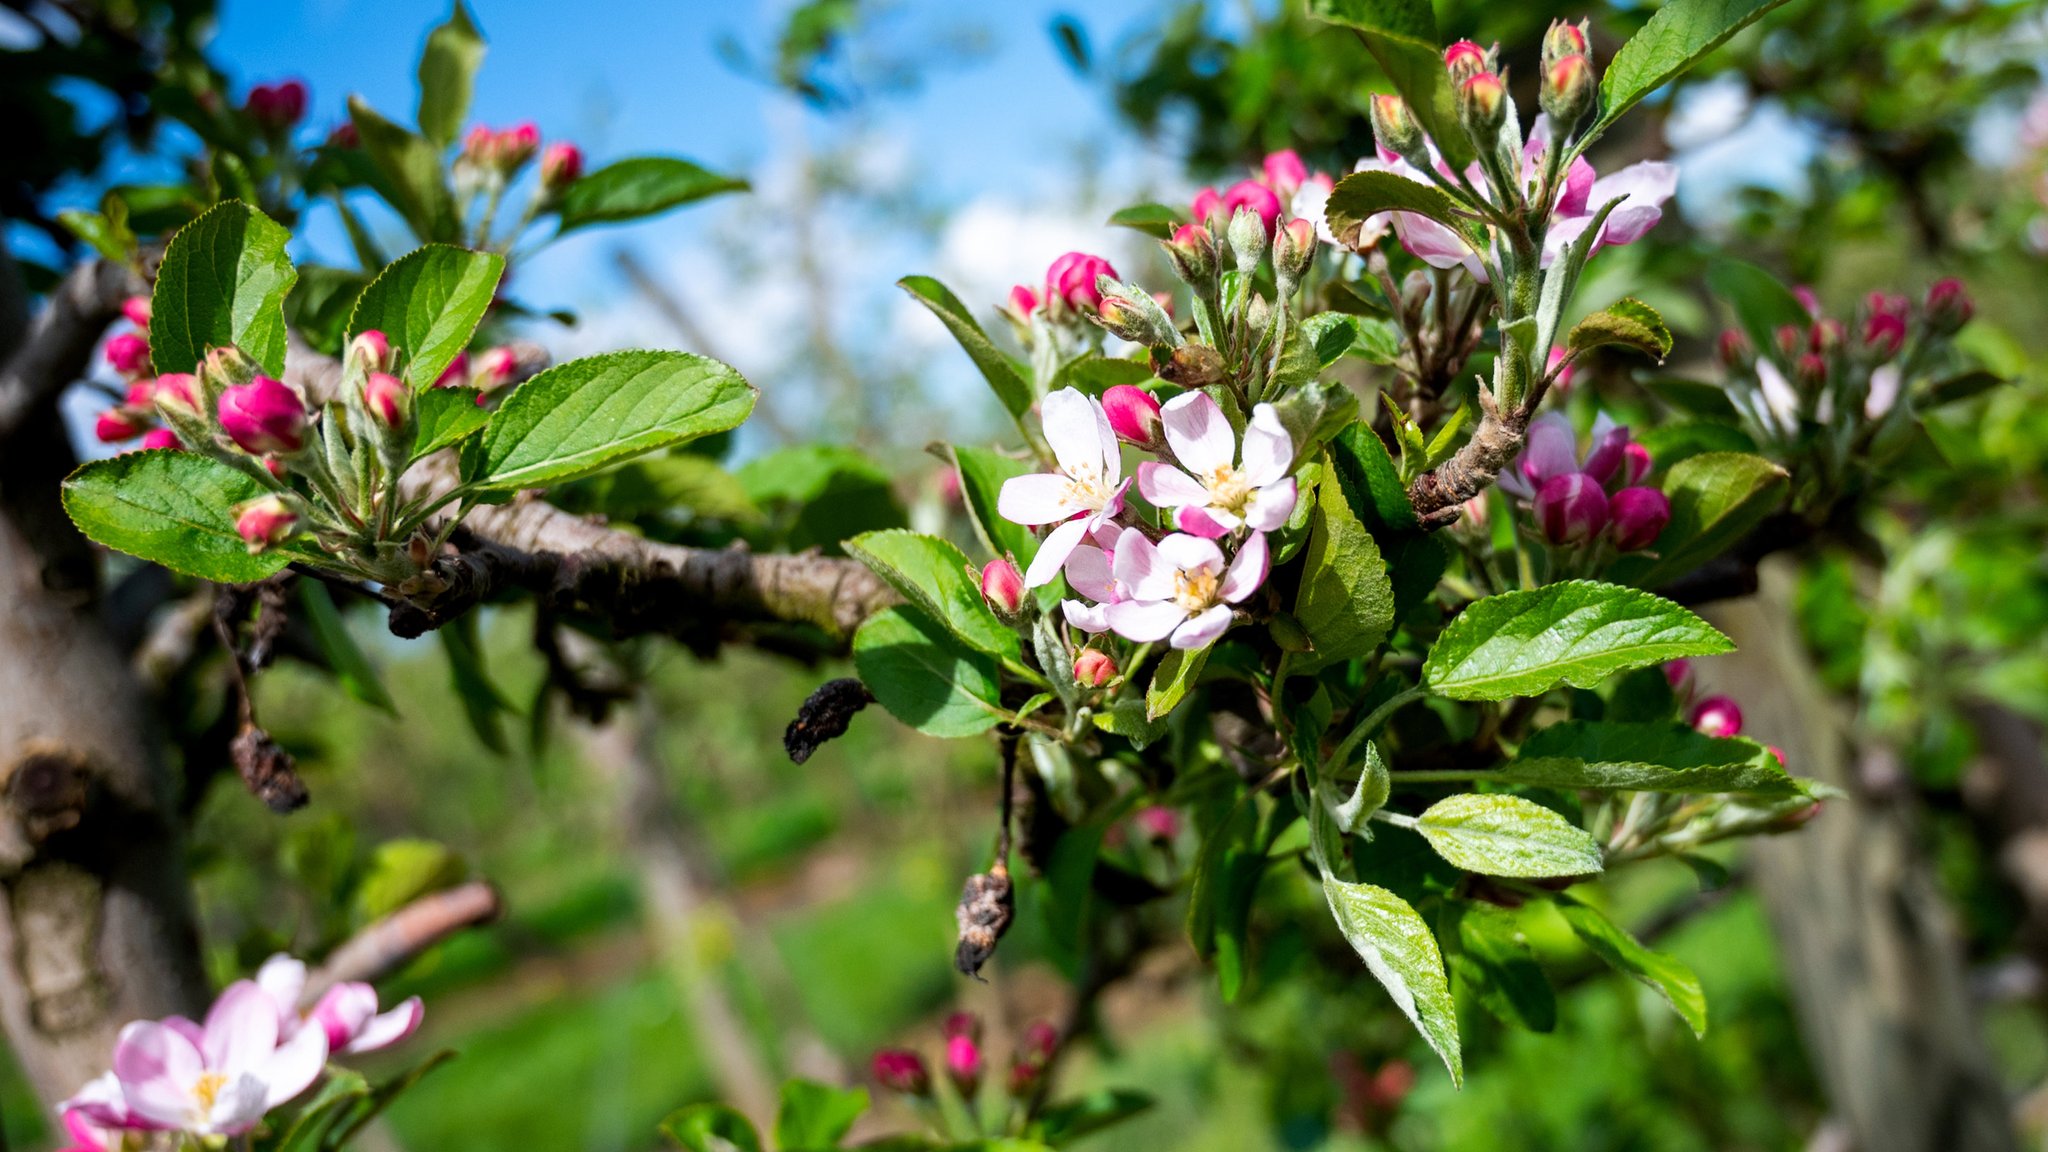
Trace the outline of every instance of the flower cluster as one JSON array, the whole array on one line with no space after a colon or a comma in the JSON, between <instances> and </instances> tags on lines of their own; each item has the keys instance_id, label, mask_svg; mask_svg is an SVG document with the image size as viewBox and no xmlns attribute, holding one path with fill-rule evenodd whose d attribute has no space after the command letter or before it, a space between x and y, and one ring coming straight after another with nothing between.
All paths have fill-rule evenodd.
<instances>
[{"instance_id":1,"label":"flower cluster","mask_svg":"<svg viewBox=\"0 0 2048 1152\"><path fill-rule=\"evenodd\" d=\"M1062 571L1079 598L1062 602L1063 615L1072 626L1088 633L1111 631L1138 644L1165 640L1178 649L1200 649L1215 641L1232 624L1233 610L1261 585L1271 566L1266 534L1286 524L1297 502L1292 443L1271 404L1256 405L1241 440L1216 402L1203 392L1187 392L1162 405L1136 386L1119 385L1098 400L1072 388L1054 392L1042 404L1044 434L1058 471L1014 477L999 492L998 512L1013 522L1030 526L1052 525L1023 579L1027 588L1050 584ZM1145 499L1169 519L1172 531L1145 522L1127 509L1121 456L1125 442L1161 457L1138 465L1136 480Z\"/></svg>"},{"instance_id":2,"label":"flower cluster","mask_svg":"<svg viewBox=\"0 0 2048 1152\"><path fill-rule=\"evenodd\" d=\"M1621 553L1649 548L1670 521L1670 502L1661 490L1637 484L1651 471L1652 461L1647 449L1633 440L1628 426L1615 424L1604 413L1595 420L1591 445L1582 458L1569 420L1560 413L1547 413L1532 422L1523 451L1497 481L1502 490L1532 507L1539 530L1551 545L1584 546L1605 538Z\"/></svg>"},{"instance_id":3,"label":"flower cluster","mask_svg":"<svg viewBox=\"0 0 2048 1152\"><path fill-rule=\"evenodd\" d=\"M375 1052L408 1038L424 1016L421 1002L415 997L380 1015L376 993L367 983L340 983L327 990L308 1013L298 1008L307 977L304 963L280 954L264 964L256 979L236 981L217 998L202 1023L181 1017L129 1023L118 1036L110 1071L90 1082L58 1109L73 1143L65 1152L121 1152L134 1146L132 1133L171 1132L210 1141L252 1132L269 1112L299 1098L320 1079L329 1057Z\"/></svg>"},{"instance_id":4,"label":"flower cluster","mask_svg":"<svg viewBox=\"0 0 2048 1152\"><path fill-rule=\"evenodd\" d=\"M1299 154L1290 149L1267 154L1257 175L1241 180L1220 192L1211 186L1199 190L1188 209L1194 224L1220 232L1241 207L1253 211L1259 218L1270 238L1281 215L1320 221L1334 180L1325 172L1310 173Z\"/></svg>"},{"instance_id":5,"label":"flower cluster","mask_svg":"<svg viewBox=\"0 0 2048 1152\"><path fill-rule=\"evenodd\" d=\"M986 1072L982 1022L975 1014L963 1011L949 1014L941 1025L944 1042L942 1065L946 1081L962 1101L973 1101L980 1091ZM1012 1054L1008 1074L1003 1082L1009 1097L1020 1102L1034 1102L1041 1094L1060 1040L1057 1029L1045 1021L1033 1021L1022 1031ZM891 1048L877 1051L871 1059L871 1074L878 1085L922 1103L931 1100L934 1082L924 1058L912 1048Z\"/></svg>"},{"instance_id":6,"label":"flower cluster","mask_svg":"<svg viewBox=\"0 0 2048 1152\"><path fill-rule=\"evenodd\" d=\"M152 307L148 297L136 295L123 303L122 313L134 326L134 330L110 336L103 349L107 361L126 381L123 402L100 413L95 424L95 436L104 443L120 443L141 437L143 448L177 448L177 436L166 428L156 427L155 398L159 382L153 375L148 333ZM176 388L185 377L166 377Z\"/></svg>"}]
</instances>

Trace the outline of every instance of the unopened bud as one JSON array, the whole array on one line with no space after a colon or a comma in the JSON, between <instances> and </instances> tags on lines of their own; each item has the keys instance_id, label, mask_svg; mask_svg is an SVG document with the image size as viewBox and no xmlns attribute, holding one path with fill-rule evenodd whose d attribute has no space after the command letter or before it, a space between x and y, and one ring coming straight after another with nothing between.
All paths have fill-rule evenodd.
<instances>
[{"instance_id":1,"label":"unopened bud","mask_svg":"<svg viewBox=\"0 0 2048 1152\"><path fill-rule=\"evenodd\" d=\"M469 371L469 357L466 351L455 355L436 379L433 386L437 388L454 387L462 387L467 383Z\"/></svg>"},{"instance_id":2,"label":"unopened bud","mask_svg":"<svg viewBox=\"0 0 2048 1152\"><path fill-rule=\"evenodd\" d=\"M1717 343L1717 352L1724 366L1732 370L1746 370L1754 364L1755 351L1746 334L1741 329L1726 329L1720 333Z\"/></svg>"},{"instance_id":3,"label":"unopened bud","mask_svg":"<svg viewBox=\"0 0 2048 1152\"><path fill-rule=\"evenodd\" d=\"M151 401L159 411L167 416L178 416L197 419L203 417L198 379L190 374L168 373L155 378L151 388Z\"/></svg>"},{"instance_id":4,"label":"unopened bud","mask_svg":"<svg viewBox=\"0 0 2048 1152\"><path fill-rule=\"evenodd\" d=\"M1671 508L1668 498L1658 489L1646 487L1626 487L1615 493L1608 503L1613 542L1617 550L1623 552L1637 551L1650 546L1670 522Z\"/></svg>"},{"instance_id":5,"label":"unopened bud","mask_svg":"<svg viewBox=\"0 0 2048 1152\"><path fill-rule=\"evenodd\" d=\"M1209 288L1215 275L1217 258L1214 241L1208 229L1200 224L1190 224L1179 227L1164 247L1177 275L1186 283L1201 288Z\"/></svg>"},{"instance_id":6,"label":"unopened bud","mask_svg":"<svg viewBox=\"0 0 2048 1152\"><path fill-rule=\"evenodd\" d=\"M1222 194L1212 187L1204 187L1197 192L1190 204L1190 214L1195 224L1208 226L1217 221L1222 222L1213 226L1222 227L1227 226L1229 212L1224 206Z\"/></svg>"},{"instance_id":7,"label":"unopened bud","mask_svg":"<svg viewBox=\"0 0 2048 1152\"><path fill-rule=\"evenodd\" d=\"M1709 697L1696 705L1690 714L1689 721L1692 727L1709 736L1725 738L1739 736L1743 727L1743 716L1740 707L1730 698L1718 695Z\"/></svg>"},{"instance_id":8,"label":"unopened bud","mask_svg":"<svg viewBox=\"0 0 2048 1152\"><path fill-rule=\"evenodd\" d=\"M367 372L387 372L392 366L390 345L387 337L380 330L370 329L360 333L351 340L347 353L348 357L359 362Z\"/></svg>"},{"instance_id":9,"label":"unopened bud","mask_svg":"<svg viewBox=\"0 0 2048 1152\"><path fill-rule=\"evenodd\" d=\"M1265 254L1268 232L1257 212L1247 206L1236 210L1230 221L1226 234L1237 270L1248 275L1258 267Z\"/></svg>"},{"instance_id":10,"label":"unopened bud","mask_svg":"<svg viewBox=\"0 0 2048 1152\"><path fill-rule=\"evenodd\" d=\"M108 363L124 376L146 375L150 370L150 352L148 340L144 336L134 333L123 333L112 337L106 342L105 355Z\"/></svg>"},{"instance_id":11,"label":"unopened bud","mask_svg":"<svg viewBox=\"0 0 2048 1152\"><path fill-rule=\"evenodd\" d=\"M513 382L517 376L520 366L517 352L511 346L496 346L485 351L477 358L472 375L471 385L486 393L498 390Z\"/></svg>"},{"instance_id":12,"label":"unopened bud","mask_svg":"<svg viewBox=\"0 0 2048 1152\"><path fill-rule=\"evenodd\" d=\"M1829 374L1829 366L1826 357L1818 353L1809 352L1799 357L1795 369L1795 383L1804 391L1813 391L1825 385Z\"/></svg>"},{"instance_id":13,"label":"unopened bud","mask_svg":"<svg viewBox=\"0 0 2048 1152\"><path fill-rule=\"evenodd\" d=\"M1133 822L1141 833L1148 839L1160 842L1169 842L1178 838L1181 828L1180 816L1174 809L1160 805L1153 805L1142 809L1133 816Z\"/></svg>"},{"instance_id":14,"label":"unopened bud","mask_svg":"<svg viewBox=\"0 0 2048 1152\"><path fill-rule=\"evenodd\" d=\"M1278 278L1285 283L1298 283L1312 264L1316 245L1315 227L1310 221L1297 218L1291 220L1276 234L1274 254L1275 271Z\"/></svg>"},{"instance_id":15,"label":"unopened bud","mask_svg":"<svg viewBox=\"0 0 2048 1152\"><path fill-rule=\"evenodd\" d=\"M1549 27L1542 42L1541 57L1546 69L1555 61L1571 55L1587 55L1589 51L1589 41L1587 35L1588 22L1583 20L1576 25L1562 21L1553 21Z\"/></svg>"},{"instance_id":16,"label":"unopened bud","mask_svg":"<svg viewBox=\"0 0 2048 1152\"><path fill-rule=\"evenodd\" d=\"M141 447L146 450L155 450L162 449L177 450L182 448L182 442L175 432L167 428L160 427L151 430L144 436Z\"/></svg>"},{"instance_id":17,"label":"unopened bud","mask_svg":"<svg viewBox=\"0 0 2048 1152\"><path fill-rule=\"evenodd\" d=\"M121 406L102 411L96 419L94 434L101 443L116 443L129 440L143 434L144 428L132 413Z\"/></svg>"},{"instance_id":18,"label":"unopened bud","mask_svg":"<svg viewBox=\"0 0 2048 1152\"><path fill-rule=\"evenodd\" d=\"M1444 55L1445 64L1454 82L1461 83L1473 76L1491 69L1486 51L1471 40L1461 40L1446 48Z\"/></svg>"},{"instance_id":19,"label":"unopened bud","mask_svg":"<svg viewBox=\"0 0 2048 1152\"><path fill-rule=\"evenodd\" d=\"M583 157L579 147L567 142L557 142L548 146L542 154L540 165L540 177L543 190L551 195L558 195L580 178L583 172Z\"/></svg>"},{"instance_id":20,"label":"unopened bud","mask_svg":"<svg viewBox=\"0 0 2048 1152\"><path fill-rule=\"evenodd\" d=\"M126 298L122 305L122 313L132 323L138 327L145 328L149 325L152 313L151 297L144 295L137 295Z\"/></svg>"},{"instance_id":21,"label":"unopened bud","mask_svg":"<svg viewBox=\"0 0 2048 1152\"><path fill-rule=\"evenodd\" d=\"M1186 389L1197 389L1222 382L1228 376L1228 369L1219 351L1205 344L1189 343L1175 348L1167 363L1158 367L1160 378Z\"/></svg>"},{"instance_id":22,"label":"unopened bud","mask_svg":"<svg viewBox=\"0 0 2048 1152\"><path fill-rule=\"evenodd\" d=\"M1474 142L1482 148L1492 149L1506 117L1506 92L1500 78L1492 72L1480 72L1462 80L1457 89L1457 106L1461 123Z\"/></svg>"},{"instance_id":23,"label":"unopened bud","mask_svg":"<svg viewBox=\"0 0 2048 1152\"><path fill-rule=\"evenodd\" d=\"M1015 285L1011 290L1007 299L1007 307L1014 318L1020 322L1028 322L1028 317L1039 308L1038 295L1026 285Z\"/></svg>"},{"instance_id":24,"label":"unopened bud","mask_svg":"<svg viewBox=\"0 0 2048 1152\"><path fill-rule=\"evenodd\" d=\"M962 1010L950 1013L941 1021L941 1034L948 1039L958 1036L965 1036L979 1043L983 1033L982 1021L976 1013Z\"/></svg>"},{"instance_id":25,"label":"unopened bud","mask_svg":"<svg viewBox=\"0 0 2048 1152\"><path fill-rule=\"evenodd\" d=\"M1592 64L1586 55L1574 54L1561 57L1546 67L1539 96L1540 107L1552 118L1553 131L1567 132L1589 114L1597 103L1597 85Z\"/></svg>"},{"instance_id":26,"label":"unopened bud","mask_svg":"<svg viewBox=\"0 0 2048 1152\"><path fill-rule=\"evenodd\" d=\"M1262 164L1263 182L1282 198L1290 197L1308 178L1307 168L1298 153L1290 148L1268 154Z\"/></svg>"},{"instance_id":27,"label":"unopened bud","mask_svg":"<svg viewBox=\"0 0 2048 1152\"><path fill-rule=\"evenodd\" d=\"M988 605L999 617L1014 618L1021 609L1025 591L1023 579L1015 565L1006 558L998 558L987 563L980 572L979 581L980 591Z\"/></svg>"},{"instance_id":28,"label":"unopened bud","mask_svg":"<svg viewBox=\"0 0 2048 1152\"><path fill-rule=\"evenodd\" d=\"M1583 473L1573 472L1552 477L1539 488L1535 501L1535 514L1544 538L1554 545L1566 546L1583 544L1597 536L1608 524L1608 500L1599 482Z\"/></svg>"},{"instance_id":29,"label":"unopened bud","mask_svg":"<svg viewBox=\"0 0 2048 1152\"><path fill-rule=\"evenodd\" d=\"M1862 337L1863 349L1870 356L1878 360L1889 360L1898 354L1903 346L1906 335L1906 323L1903 317L1890 312L1876 312L1867 317Z\"/></svg>"},{"instance_id":30,"label":"unopened bud","mask_svg":"<svg viewBox=\"0 0 2048 1152\"><path fill-rule=\"evenodd\" d=\"M1161 441L1162 427L1161 404L1153 395L1134 385L1115 385L1104 391L1101 401L1112 431L1122 441L1147 450L1156 449Z\"/></svg>"},{"instance_id":31,"label":"unopened bud","mask_svg":"<svg viewBox=\"0 0 2048 1152\"><path fill-rule=\"evenodd\" d=\"M249 92L245 106L246 113L264 129L275 132L286 130L298 123L305 113L308 96L306 85L297 79L289 79L273 85L267 84L255 85Z\"/></svg>"},{"instance_id":32,"label":"unopened bud","mask_svg":"<svg viewBox=\"0 0 2048 1152\"><path fill-rule=\"evenodd\" d=\"M1369 101L1370 119L1375 137L1381 149L1414 163L1419 155L1427 163L1424 133L1407 105L1400 96L1388 94L1374 94Z\"/></svg>"},{"instance_id":33,"label":"unopened bud","mask_svg":"<svg viewBox=\"0 0 2048 1152\"><path fill-rule=\"evenodd\" d=\"M1246 323L1250 331L1261 334L1267 330L1273 319L1273 307L1262 294L1253 293L1246 307Z\"/></svg>"},{"instance_id":34,"label":"unopened bud","mask_svg":"<svg viewBox=\"0 0 2048 1152\"><path fill-rule=\"evenodd\" d=\"M1057 302L1077 312L1096 308L1103 299L1097 283L1101 276L1117 277L1117 272L1105 258L1080 252L1069 252L1056 259L1048 270L1046 281L1048 308Z\"/></svg>"},{"instance_id":35,"label":"unopened bud","mask_svg":"<svg viewBox=\"0 0 2048 1152\"><path fill-rule=\"evenodd\" d=\"M364 408L382 429L391 432L402 431L410 421L412 414L412 391L402 380L382 372L373 372L363 381L361 393Z\"/></svg>"},{"instance_id":36,"label":"unopened bud","mask_svg":"<svg viewBox=\"0 0 2048 1152\"><path fill-rule=\"evenodd\" d=\"M1937 335L1951 335L1962 328L1974 316L1974 302L1959 279L1945 278L1936 282L1928 289L1924 305L1929 325Z\"/></svg>"},{"instance_id":37,"label":"unopened bud","mask_svg":"<svg viewBox=\"0 0 2048 1152\"><path fill-rule=\"evenodd\" d=\"M531 122L526 122L497 133L492 142L495 163L508 177L519 170L532 159L540 145L540 134L536 125Z\"/></svg>"},{"instance_id":38,"label":"unopened bud","mask_svg":"<svg viewBox=\"0 0 2048 1152\"><path fill-rule=\"evenodd\" d=\"M1797 326L1788 324L1779 327L1775 333L1775 340L1778 350L1785 359L1791 359L1799 355L1806 346L1806 332Z\"/></svg>"},{"instance_id":39,"label":"unopened bud","mask_svg":"<svg viewBox=\"0 0 2048 1152\"><path fill-rule=\"evenodd\" d=\"M360 147L360 135L353 122L343 122L335 127L330 133L325 143L327 147L342 150L353 150Z\"/></svg>"},{"instance_id":40,"label":"unopened bud","mask_svg":"<svg viewBox=\"0 0 2048 1152\"><path fill-rule=\"evenodd\" d=\"M1160 339L1149 322L1149 316L1131 299L1118 295L1105 295L1097 308L1095 317L1100 326L1122 339L1149 347L1166 341Z\"/></svg>"},{"instance_id":41,"label":"unopened bud","mask_svg":"<svg viewBox=\"0 0 2048 1152\"><path fill-rule=\"evenodd\" d=\"M272 495L263 497L240 506L236 510L235 532L246 542L250 554L260 553L286 539L296 526L298 517L280 496Z\"/></svg>"},{"instance_id":42,"label":"unopened bud","mask_svg":"<svg viewBox=\"0 0 2048 1152\"><path fill-rule=\"evenodd\" d=\"M877 1083L890 1090L907 1095L924 1096L929 1093L931 1085L928 1070L922 1058L915 1052L904 1049L885 1049L875 1052L871 1064L872 1074Z\"/></svg>"},{"instance_id":43,"label":"unopened bud","mask_svg":"<svg viewBox=\"0 0 2048 1152\"><path fill-rule=\"evenodd\" d=\"M1669 685L1675 692L1686 693L1690 691L1693 666L1689 658L1679 658L1663 663L1662 668Z\"/></svg>"},{"instance_id":44,"label":"unopened bud","mask_svg":"<svg viewBox=\"0 0 2048 1152\"><path fill-rule=\"evenodd\" d=\"M236 347L229 345L210 349L199 367L205 394L217 394L227 388L247 384L258 377L259 366Z\"/></svg>"},{"instance_id":45,"label":"unopened bud","mask_svg":"<svg viewBox=\"0 0 2048 1152\"><path fill-rule=\"evenodd\" d=\"M277 379L259 376L249 383L225 389L218 402L218 415L223 432L243 450L256 455L272 454L291 455L304 449L309 428L307 412L297 393Z\"/></svg>"},{"instance_id":46,"label":"unopened bud","mask_svg":"<svg viewBox=\"0 0 2048 1152\"><path fill-rule=\"evenodd\" d=\"M1649 474L1653 466L1653 459L1648 449L1640 442L1630 441L1623 449L1622 476L1624 485L1636 485Z\"/></svg>"},{"instance_id":47,"label":"unopened bud","mask_svg":"<svg viewBox=\"0 0 2048 1152\"><path fill-rule=\"evenodd\" d=\"M1844 329L1840 321L1832 318L1821 318L1812 325L1808 333L1808 346L1810 351L1824 355L1830 354L1842 345L1844 338Z\"/></svg>"},{"instance_id":48,"label":"unopened bud","mask_svg":"<svg viewBox=\"0 0 2048 1152\"><path fill-rule=\"evenodd\" d=\"M977 1094L983 1071L983 1059L978 1043L974 1038L963 1034L949 1037L945 1051L945 1065L947 1076L962 1098L971 1100Z\"/></svg>"},{"instance_id":49,"label":"unopened bud","mask_svg":"<svg viewBox=\"0 0 2048 1152\"><path fill-rule=\"evenodd\" d=\"M1106 653L1093 648L1083 650L1076 658L1073 667L1076 682L1081 686L1093 689L1102 688L1116 676L1118 669L1113 659Z\"/></svg>"}]
</instances>

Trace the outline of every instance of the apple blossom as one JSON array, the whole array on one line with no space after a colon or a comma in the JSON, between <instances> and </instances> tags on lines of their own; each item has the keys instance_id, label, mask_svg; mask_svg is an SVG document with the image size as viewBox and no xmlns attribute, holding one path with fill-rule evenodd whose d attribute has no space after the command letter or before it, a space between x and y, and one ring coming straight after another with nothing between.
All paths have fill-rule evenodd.
<instances>
[{"instance_id":1,"label":"apple blossom","mask_svg":"<svg viewBox=\"0 0 2048 1152\"><path fill-rule=\"evenodd\" d=\"M1082 537L1123 510L1123 494L1130 481L1122 479L1121 448L1100 402L1069 387L1048 395L1041 405L1044 436L1057 462L1058 471L1014 477L1005 482L998 496L998 512L1006 519L1029 526L1059 524L1042 542L1026 573L1026 587L1035 588L1051 582Z\"/></svg>"},{"instance_id":2,"label":"apple blossom","mask_svg":"<svg viewBox=\"0 0 2048 1152\"><path fill-rule=\"evenodd\" d=\"M1582 544L1591 540L1606 528L1609 517L1608 500L1598 481L1586 473L1570 472L1550 477L1538 490L1533 504L1537 522L1546 540L1560 546Z\"/></svg>"},{"instance_id":3,"label":"apple blossom","mask_svg":"<svg viewBox=\"0 0 2048 1152\"><path fill-rule=\"evenodd\" d=\"M1099 277L1106 276L1116 280L1119 275L1107 259L1079 252L1068 252L1057 259L1048 269L1046 280L1046 302L1058 301L1073 310L1094 309L1100 305L1102 296L1096 286Z\"/></svg>"},{"instance_id":4,"label":"apple blossom","mask_svg":"<svg viewBox=\"0 0 2048 1152\"><path fill-rule=\"evenodd\" d=\"M1125 530L1114 523L1104 523L1092 532L1089 541L1077 544L1064 563L1064 572L1069 586L1087 600L1066 599L1062 601L1062 614L1071 626L1091 634L1098 634L1108 630L1107 607L1127 598L1114 575L1114 558L1116 543Z\"/></svg>"},{"instance_id":5,"label":"apple blossom","mask_svg":"<svg viewBox=\"0 0 2048 1152\"><path fill-rule=\"evenodd\" d=\"M999 558L989 561L979 574L979 589L988 606L1000 617L1014 617L1020 610L1025 590L1022 576L1008 559Z\"/></svg>"},{"instance_id":6,"label":"apple blossom","mask_svg":"<svg viewBox=\"0 0 2048 1152\"><path fill-rule=\"evenodd\" d=\"M1213 540L1178 532L1154 544L1138 529L1129 529L1119 538L1115 555L1115 575L1128 591L1129 598L1108 606L1106 615L1111 628L1124 638L1145 644L1165 639L1176 649L1200 649L1216 641L1231 624L1231 606L1245 600L1265 581L1271 559L1265 535L1256 532L1247 537L1226 567L1223 551Z\"/></svg>"},{"instance_id":7,"label":"apple blossom","mask_svg":"<svg viewBox=\"0 0 2048 1152\"><path fill-rule=\"evenodd\" d=\"M280 1045L278 1016L270 996L251 980L233 983L214 1003L203 1026L179 1018L129 1023L120 1033L112 1061L126 1107L135 1121L202 1137L239 1135L255 1127L266 1112L299 1096L318 1078L328 1055L327 1033L321 1029L304 1029Z\"/></svg>"},{"instance_id":8,"label":"apple blossom","mask_svg":"<svg viewBox=\"0 0 2048 1152\"><path fill-rule=\"evenodd\" d=\"M1136 479L1146 499L1162 509L1174 509L1174 523L1181 531L1210 538L1220 537L1247 525L1256 532L1272 531L1282 526L1293 512L1297 498L1296 482L1289 472L1293 455L1292 441L1271 404L1256 405L1243 439L1241 460L1229 424L1216 402L1203 392L1187 392L1164 405L1160 413L1166 441L1180 467L1152 460L1139 465Z\"/></svg>"}]
</instances>

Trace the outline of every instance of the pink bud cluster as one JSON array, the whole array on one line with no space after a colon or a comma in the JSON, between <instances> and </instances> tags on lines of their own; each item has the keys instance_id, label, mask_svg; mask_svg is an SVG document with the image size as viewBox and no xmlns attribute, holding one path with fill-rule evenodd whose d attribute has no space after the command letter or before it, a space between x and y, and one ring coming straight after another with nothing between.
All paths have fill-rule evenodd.
<instances>
[{"instance_id":1,"label":"pink bud cluster","mask_svg":"<svg viewBox=\"0 0 2048 1152\"><path fill-rule=\"evenodd\" d=\"M508 178L526 165L539 150L541 138L537 126L531 122L524 122L510 128L494 130L482 125L473 126L465 136L461 148L460 159L468 164ZM580 153L576 159L580 169Z\"/></svg>"},{"instance_id":2,"label":"pink bud cluster","mask_svg":"<svg viewBox=\"0 0 2048 1152\"><path fill-rule=\"evenodd\" d=\"M1221 231L1240 208L1255 212L1269 237L1274 236L1281 215L1321 218L1321 207L1335 183L1326 172L1311 173L1298 153L1290 149L1269 153L1262 162L1258 174L1232 184L1220 192L1211 186L1200 189L1191 202L1189 212L1195 226L1202 226L1213 232ZM1315 228L1313 222L1305 224L1312 235Z\"/></svg>"},{"instance_id":3,"label":"pink bud cluster","mask_svg":"<svg viewBox=\"0 0 2048 1152\"><path fill-rule=\"evenodd\" d=\"M1763 358L1748 336L1736 328L1721 332L1717 346L1719 359L1730 372L1749 379L1760 392L1769 414L1784 424L1794 418L1801 396L1809 402L1825 388L1845 383L1867 383L1866 411L1873 416L1887 408L1896 396L1899 369L1887 366L1908 358L1907 351L1918 337L1944 338L1954 335L1974 314L1974 303L1961 282L1950 277L1933 283L1919 302L1897 293L1872 290L1856 307L1849 322L1826 315L1817 294L1804 285L1792 290L1808 315L1808 323L1781 325L1774 333Z\"/></svg>"},{"instance_id":4,"label":"pink bud cluster","mask_svg":"<svg viewBox=\"0 0 2048 1152\"><path fill-rule=\"evenodd\" d=\"M191 379L185 376L151 378L152 364L147 330L151 319L151 302L148 296L133 296L122 302L121 313L136 329L114 335L105 342L104 355L110 366L127 380L122 402L98 414L94 429L95 437L103 443L119 443L141 437L143 449L179 448L178 436L166 428L156 427L156 396L167 380L173 388Z\"/></svg>"},{"instance_id":5,"label":"pink bud cluster","mask_svg":"<svg viewBox=\"0 0 2048 1152\"><path fill-rule=\"evenodd\" d=\"M1581 459L1570 423L1561 413L1547 413L1531 423L1523 451L1499 479L1500 488L1531 506L1539 529L1547 541L1556 546L1583 546L1605 538L1622 553L1648 548L1669 523L1671 511L1668 498L1658 489L1638 485L1653 467L1648 450L1633 440L1629 427L1613 423L1604 414L1596 420L1591 447Z\"/></svg>"},{"instance_id":6,"label":"pink bud cluster","mask_svg":"<svg viewBox=\"0 0 2048 1152\"><path fill-rule=\"evenodd\" d=\"M961 1100L972 1102L978 1094L988 1071L982 1023L977 1015L963 1011L949 1014L941 1024L942 1044L941 1068L946 1082ZM1017 1039L1005 1085L1010 1095L1017 1100L1030 1100L1041 1091L1060 1042L1057 1030L1045 1021L1033 1021ZM870 1073L877 1084L893 1092L917 1098L931 1097L934 1081L924 1057L911 1048L890 1048L877 1051L870 1060Z\"/></svg>"}]
</instances>

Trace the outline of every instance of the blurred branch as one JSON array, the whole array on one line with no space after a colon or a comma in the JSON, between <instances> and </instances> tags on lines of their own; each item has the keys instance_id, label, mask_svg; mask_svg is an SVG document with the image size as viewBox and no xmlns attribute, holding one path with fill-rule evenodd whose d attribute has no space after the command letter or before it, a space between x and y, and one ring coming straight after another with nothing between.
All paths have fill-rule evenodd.
<instances>
[{"instance_id":1,"label":"blurred branch","mask_svg":"<svg viewBox=\"0 0 2048 1152\"><path fill-rule=\"evenodd\" d=\"M147 285L131 269L95 259L75 267L52 293L0 370L0 443L5 443L21 431L32 412L84 373L92 350L128 296L148 291Z\"/></svg>"},{"instance_id":2,"label":"blurred branch","mask_svg":"<svg viewBox=\"0 0 2048 1152\"><path fill-rule=\"evenodd\" d=\"M310 974L300 1002L310 1006L327 989L341 982L372 982L394 973L424 951L461 930L493 921L501 911L501 897L489 882L473 881L424 896L364 928L328 955L326 962Z\"/></svg>"}]
</instances>

